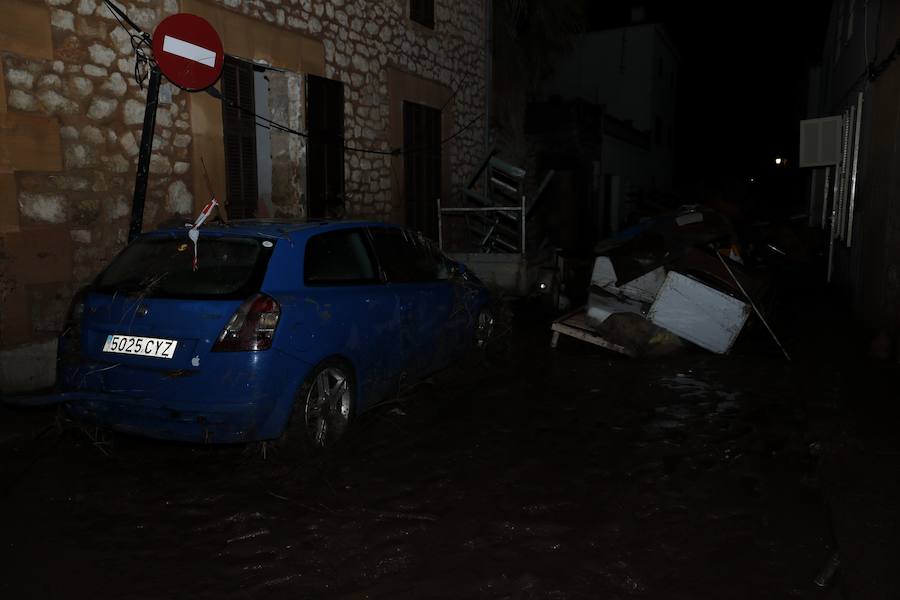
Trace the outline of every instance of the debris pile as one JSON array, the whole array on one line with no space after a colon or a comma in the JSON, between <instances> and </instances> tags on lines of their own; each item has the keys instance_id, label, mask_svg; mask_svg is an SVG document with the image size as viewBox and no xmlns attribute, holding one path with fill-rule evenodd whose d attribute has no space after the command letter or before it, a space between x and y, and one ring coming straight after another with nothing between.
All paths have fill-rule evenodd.
<instances>
[{"instance_id":1,"label":"debris pile","mask_svg":"<svg viewBox=\"0 0 900 600\"><path fill-rule=\"evenodd\" d=\"M745 267L738 238L727 219L717 212L695 206L683 206L678 211L647 220L598 245L587 304L555 321L552 326L554 348L560 335L568 335L631 356L665 353L681 346L687 341L715 353L724 354L730 350L753 312L765 323L764 313L773 296L768 274Z\"/></svg>"}]
</instances>

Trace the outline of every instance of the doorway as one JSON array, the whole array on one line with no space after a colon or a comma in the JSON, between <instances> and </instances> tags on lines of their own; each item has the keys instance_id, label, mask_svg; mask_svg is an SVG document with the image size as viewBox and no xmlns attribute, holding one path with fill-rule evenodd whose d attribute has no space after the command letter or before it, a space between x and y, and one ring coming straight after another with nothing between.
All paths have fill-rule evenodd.
<instances>
[{"instance_id":1,"label":"doorway","mask_svg":"<svg viewBox=\"0 0 900 600\"><path fill-rule=\"evenodd\" d=\"M403 101L403 153L406 225L421 232L433 240L437 240L437 210L436 203L442 189L441 118L441 110L412 102Z\"/></svg>"},{"instance_id":2,"label":"doorway","mask_svg":"<svg viewBox=\"0 0 900 600\"><path fill-rule=\"evenodd\" d=\"M344 94L343 83L310 74L307 78L307 94L306 127L308 134L307 173L307 217L312 218L341 218L344 214Z\"/></svg>"}]
</instances>

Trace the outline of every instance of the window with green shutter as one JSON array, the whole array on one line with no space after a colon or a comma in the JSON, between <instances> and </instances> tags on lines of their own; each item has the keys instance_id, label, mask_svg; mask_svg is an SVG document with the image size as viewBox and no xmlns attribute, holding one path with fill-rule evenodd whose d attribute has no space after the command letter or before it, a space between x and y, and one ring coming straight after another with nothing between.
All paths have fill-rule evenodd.
<instances>
[{"instance_id":1,"label":"window with green shutter","mask_svg":"<svg viewBox=\"0 0 900 600\"><path fill-rule=\"evenodd\" d=\"M257 216L258 197L257 182L257 170L254 91L254 74L252 64L226 55L222 75L222 94L225 100L222 111L225 158L227 212L230 218L252 218Z\"/></svg>"}]
</instances>

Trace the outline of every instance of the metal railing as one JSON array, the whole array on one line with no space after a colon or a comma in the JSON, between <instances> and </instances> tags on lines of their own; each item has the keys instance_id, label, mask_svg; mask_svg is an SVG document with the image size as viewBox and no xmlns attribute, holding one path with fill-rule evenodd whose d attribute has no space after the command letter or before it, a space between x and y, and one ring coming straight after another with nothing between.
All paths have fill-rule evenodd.
<instances>
[{"instance_id":1,"label":"metal railing","mask_svg":"<svg viewBox=\"0 0 900 600\"><path fill-rule=\"evenodd\" d=\"M488 249L498 245L506 247L508 251L525 255L527 201L527 197L522 194L520 206L494 206L472 207L448 207L442 208L440 198L437 199L438 240L439 246L443 250L443 215L458 214L467 215L473 213L486 216L492 213L496 215L492 222L485 223L486 229L478 247L484 252ZM505 216L519 224L519 242L518 248L501 239L498 233L499 221L501 216ZM518 213L517 217L510 213Z\"/></svg>"}]
</instances>

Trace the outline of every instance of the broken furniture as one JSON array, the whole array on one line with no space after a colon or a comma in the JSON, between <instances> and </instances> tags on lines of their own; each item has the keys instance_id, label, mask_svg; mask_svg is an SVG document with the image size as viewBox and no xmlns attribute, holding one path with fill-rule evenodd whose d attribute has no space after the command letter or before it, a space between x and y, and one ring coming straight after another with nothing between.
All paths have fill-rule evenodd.
<instances>
[{"instance_id":1,"label":"broken furniture","mask_svg":"<svg viewBox=\"0 0 900 600\"><path fill-rule=\"evenodd\" d=\"M633 358L639 355L638 351L627 345L613 342L596 330L588 321L587 315L584 306L567 314L553 322L551 326L552 335L551 342L551 347L556 349L561 334L571 337L626 355Z\"/></svg>"},{"instance_id":2,"label":"broken furniture","mask_svg":"<svg viewBox=\"0 0 900 600\"><path fill-rule=\"evenodd\" d=\"M716 353L729 353L752 311L747 298L762 298L768 288L765 279L755 276L735 262L730 268L721 257L718 246L725 246L731 256L732 250L727 228L717 214L685 206L679 213L654 218L601 245L606 252L595 259L588 302L585 306L556 320L551 327L553 334L551 345L555 348L560 335L568 335L633 357L650 351L653 344L670 342L676 336Z\"/></svg>"},{"instance_id":3,"label":"broken furniture","mask_svg":"<svg viewBox=\"0 0 900 600\"><path fill-rule=\"evenodd\" d=\"M441 199L437 199L438 229L438 241L441 248L445 247L444 222L447 215L458 215L464 217L465 231L476 251L449 253L452 258L466 264L480 279L512 295L523 296L532 292L543 268L555 264L555 258L547 253L529 251L526 241L528 220L554 173L549 171L531 198L525 192L526 171L496 158L497 150L491 149L463 191L466 206L452 207L442 206Z\"/></svg>"}]
</instances>

